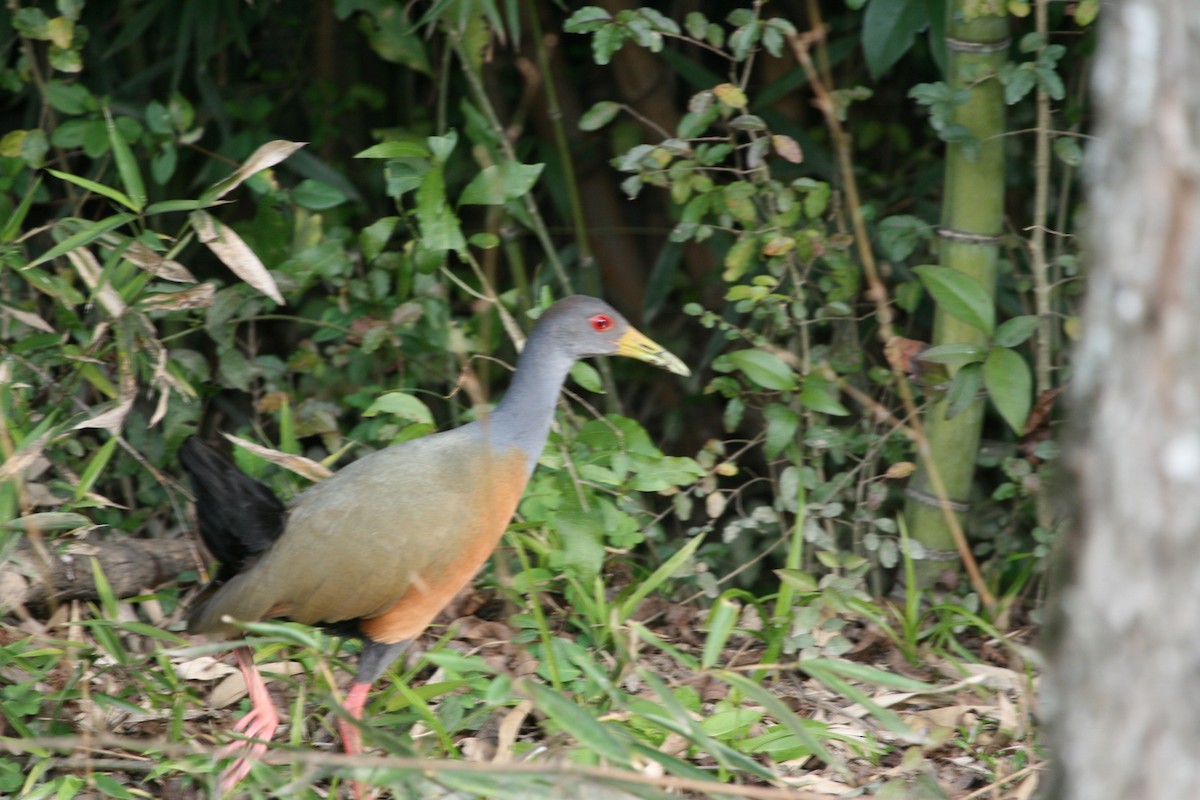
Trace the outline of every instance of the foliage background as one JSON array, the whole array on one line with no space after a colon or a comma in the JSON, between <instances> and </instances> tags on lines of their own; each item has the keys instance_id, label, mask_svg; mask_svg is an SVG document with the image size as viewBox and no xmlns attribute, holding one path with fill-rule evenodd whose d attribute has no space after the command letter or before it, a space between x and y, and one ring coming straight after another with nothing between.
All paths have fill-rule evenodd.
<instances>
[{"instance_id":1,"label":"foliage background","mask_svg":"<svg viewBox=\"0 0 1200 800\"><path fill-rule=\"evenodd\" d=\"M388 753L475 759L499 719L518 720L505 748L536 763L539 746L574 763L667 777L636 792L670 789L669 778L764 788L817 778L887 791L957 796L986 785L1027 787L1037 756L1028 720L1025 641L1044 592L1045 557L1058 525L1047 491L1057 459L1054 399L1065 380L1079 268L1070 238L1095 3L867 2L678 3L576 9L535 2L61 2L15 4L0 20L7 56L0 74L0 417L0 519L7 521L6 557L128 537L155 539L187 536L187 496L172 455L187 434L223 431L334 466L368 450L460 423L502 390L527 313L572 290L603 295L694 368L689 382L620 362L579 368L574 377L589 392L571 400L482 593L449 616L461 620L374 701L372 725ZM75 734L128 735L118 749L128 754L222 729L209 650L179 639L181 612L203 571L191 568L166 585L128 600L101 589L96 604L72 602L9 617L1 648L6 742ZM932 545L904 526L905 482L921 460L916 410L944 397L964 408L985 395L982 444L956 455L967 467L962 519L981 573L972 583ZM980 195L1003 198L995 287L948 275L937 230L948 199L944 143L971 154L999 142L1010 169ZM68 789L115 796L198 791L210 781L211 759L171 748L158 766L46 760L32 772L18 759L0 765L0 790L45 797ZM289 664L292 744L328 741L329 710L345 675L336 640L287 626L264 626L259 656ZM949 86L944 21L993 15L1012 29L998 61ZM1007 131L981 141L954 117L971 91L1000 85ZM290 753L288 766L254 773L251 791L322 785L347 774ZM242 448L238 463L287 497L307 481ZM953 710L920 737L879 692L918 692L908 712ZM935 340L935 309L986 333L981 344ZM521 796L561 777L547 771L498 783ZM371 780L428 793L427 779L400 770ZM500 792L450 768L435 779L467 791ZM976 677L974 703L944 687ZM482 651L470 632L518 645ZM865 708L848 723L820 704Z\"/></svg>"}]
</instances>

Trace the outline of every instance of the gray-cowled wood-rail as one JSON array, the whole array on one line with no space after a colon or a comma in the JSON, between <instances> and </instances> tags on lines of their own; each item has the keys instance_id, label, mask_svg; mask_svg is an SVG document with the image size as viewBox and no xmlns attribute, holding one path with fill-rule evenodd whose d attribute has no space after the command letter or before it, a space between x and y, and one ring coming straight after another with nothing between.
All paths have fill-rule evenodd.
<instances>
[{"instance_id":1,"label":"gray-cowled wood-rail","mask_svg":"<svg viewBox=\"0 0 1200 800\"><path fill-rule=\"evenodd\" d=\"M288 506L196 436L186 440L179 456L193 483L201 538L220 563L212 585L189 615L188 631L222 638L240 635L234 621L289 619L359 636L363 644L356 677L343 706L349 718L360 721L369 687L483 565L509 523L547 439L560 389L572 364L579 358L601 355L626 355L686 376L690 372L681 361L639 332L604 301L575 295L553 304L538 320L521 355L509 389L495 410L464 426L386 448L362 458L300 494ZM222 793L236 785L264 752L280 720L247 648L238 647L235 656L247 683L252 709L234 728L255 743L235 743L222 756L240 755L221 777ZM346 753L361 752L359 726L339 719L339 728Z\"/></svg>"}]
</instances>

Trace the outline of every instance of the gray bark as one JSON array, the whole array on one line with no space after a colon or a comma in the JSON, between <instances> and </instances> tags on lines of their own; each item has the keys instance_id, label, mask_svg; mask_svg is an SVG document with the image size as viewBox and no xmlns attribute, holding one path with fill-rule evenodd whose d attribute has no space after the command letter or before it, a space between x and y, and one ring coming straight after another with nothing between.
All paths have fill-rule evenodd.
<instances>
[{"instance_id":1,"label":"gray bark","mask_svg":"<svg viewBox=\"0 0 1200 800\"><path fill-rule=\"evenodd\" d=\"M1066 554L1072 574L1061 598L1060 627L1051 637L1046 705L1056 766L1050 795L1065 800L1195 797L1200 788L1200 82L1200 4L1192 0L1122 0L1106 7L1093 87L1100 117L1097 143L1090 152L1090 251L1093 266L1075 375L1073 414L1080 425L1073 455L1077 504L1076 528Z\"/></svg>"}]
</instances>

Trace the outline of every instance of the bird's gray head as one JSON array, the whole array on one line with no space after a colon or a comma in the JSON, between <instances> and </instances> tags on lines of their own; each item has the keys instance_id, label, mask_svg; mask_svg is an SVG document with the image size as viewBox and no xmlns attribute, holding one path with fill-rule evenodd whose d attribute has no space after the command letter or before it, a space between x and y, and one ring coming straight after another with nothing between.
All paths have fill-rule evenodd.
<instances>
[{"instance_id":1,"label":"bird's gray head","mask_svg":"<svg viewBox=\"0 0 1200 800\"><path fill-rule=\"evenodd\" d=\"M577 295L561 299L544 312L538 321L531 336L546 339L555 348L575 359L600 355L622 355L647 362L681 375L689 375L690 371L684 363L633 327L622 315L605 302L592 297Z\"/></svg>"}]
</instances>

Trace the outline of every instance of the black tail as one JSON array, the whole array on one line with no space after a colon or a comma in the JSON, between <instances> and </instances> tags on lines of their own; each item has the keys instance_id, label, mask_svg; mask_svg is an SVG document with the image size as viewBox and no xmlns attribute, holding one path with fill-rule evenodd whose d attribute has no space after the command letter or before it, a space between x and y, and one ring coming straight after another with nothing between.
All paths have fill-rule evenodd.
<instances>
[{"instance_id":1,"label":"black tail","mask_svg":"<svg viewBox=\"0 0 1200 800\"><path fill-rule=\"evenodd\" d=\"M240 572L247 562L270 547L283 531L286 520L286 508L269 488L239 470L230 459L197 436L190 436L179 450L180 462L189 475L195 496L200 534L207 548L220 564L215 580L222 583Z\"/></svg>"}]
</instances>

